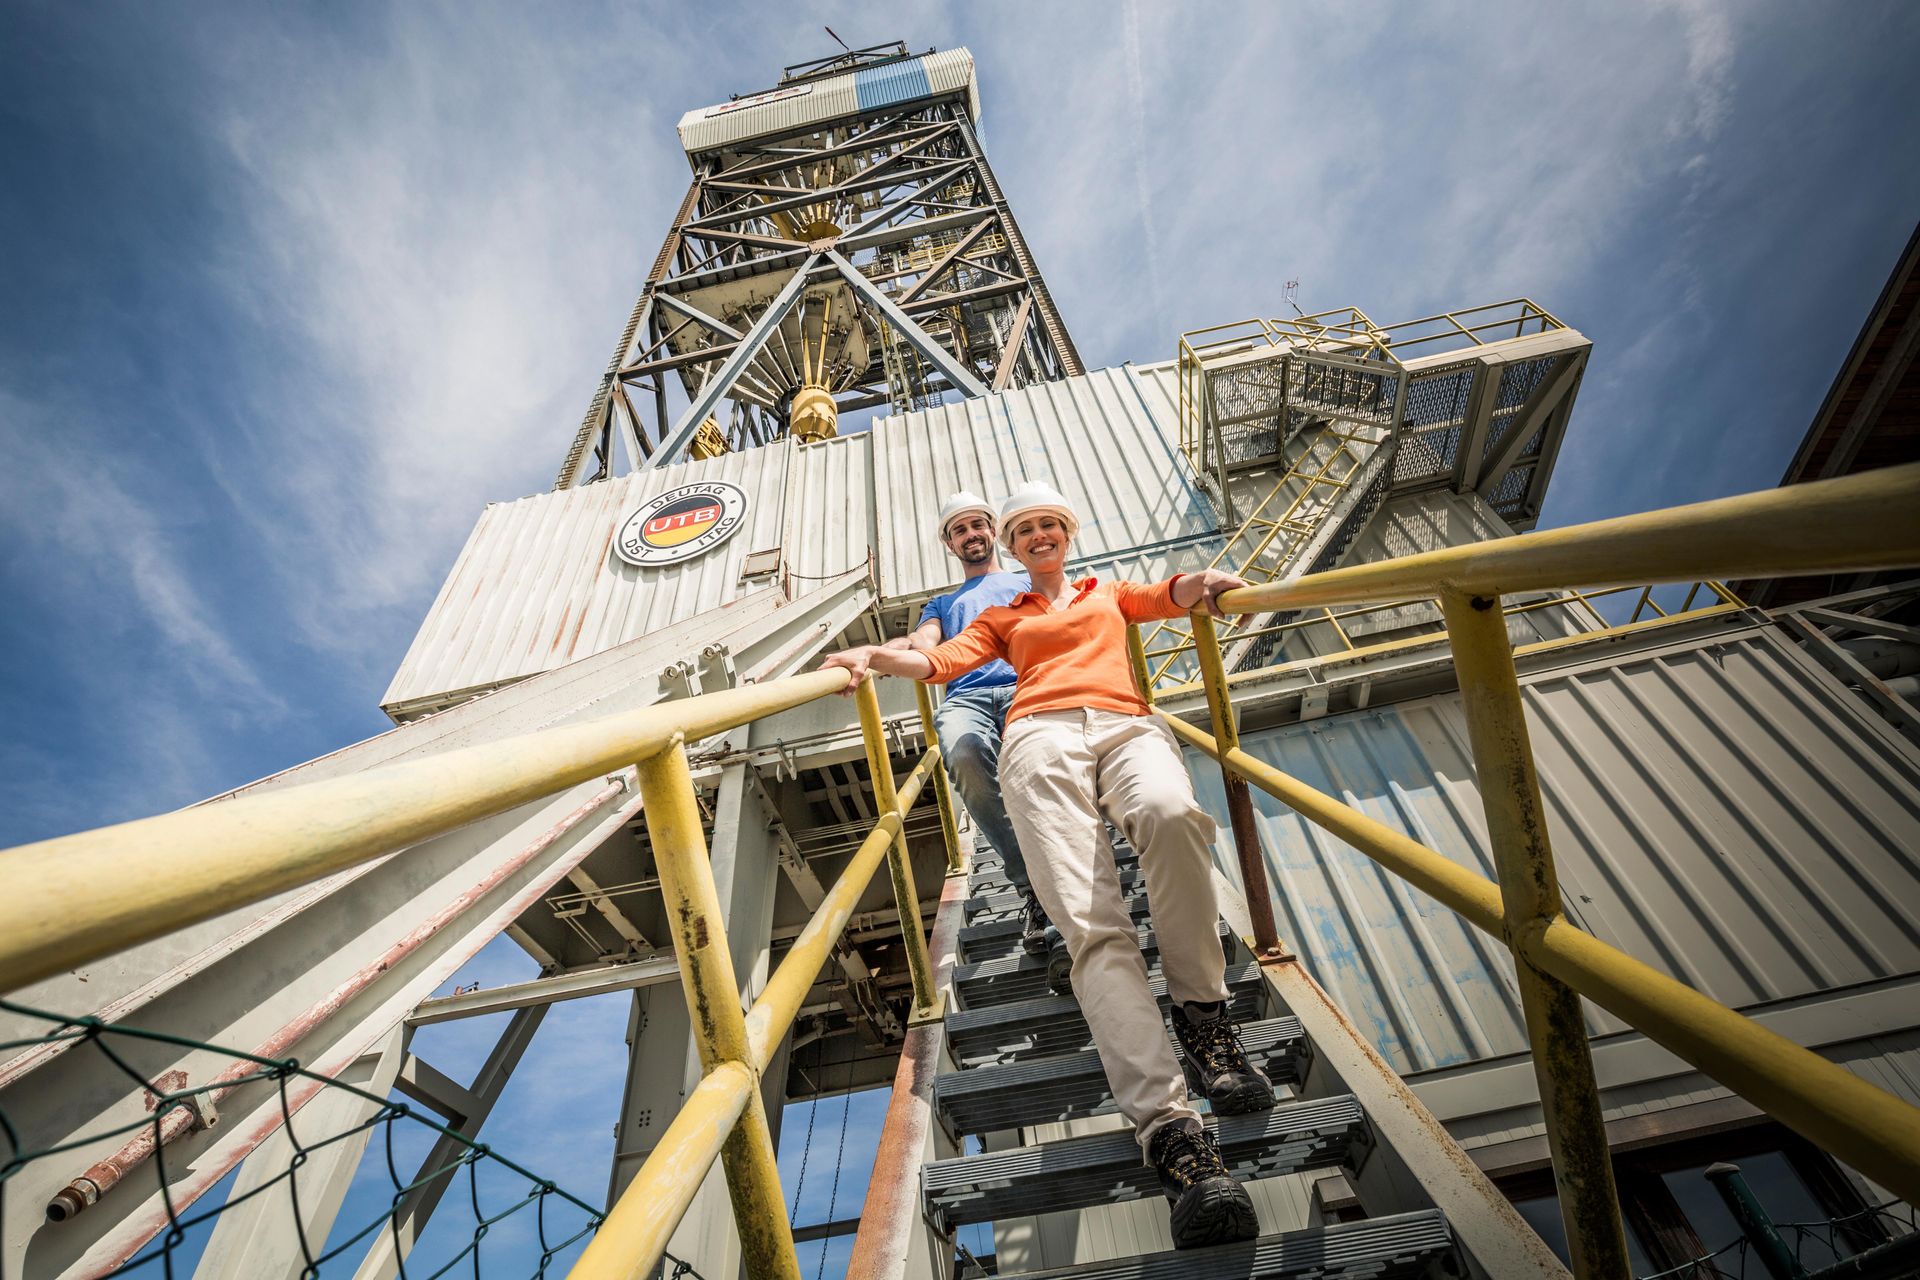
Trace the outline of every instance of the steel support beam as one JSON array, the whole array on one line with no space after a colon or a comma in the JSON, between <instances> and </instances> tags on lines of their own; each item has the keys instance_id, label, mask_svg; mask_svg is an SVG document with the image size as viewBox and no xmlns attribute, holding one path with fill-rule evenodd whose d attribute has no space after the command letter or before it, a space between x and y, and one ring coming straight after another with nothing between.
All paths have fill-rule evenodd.
<instances>
[{"instance_id":1,"label":"steel support beam","mask_svg":"<svg viewBox=\"0 0 1920 1280\"><path fill-rule=\"evenodd\" d=\"M309 1258L320 1255L374 1127L353 1131L378 1116L382 1104L346 1090L327 1090L293 1115L291 1124L282 1126L246 1159L193 1274L196 1280L295 1280L307 1272ZM404 1029L395 1025L378 1045L337 1077L379 1098L388 1094L404 1057ZM267 1186L284 1175L290 1175L286 1185Z\"/></svg>"},{"instance_id":2,"label":"steel support beam","mask_svg":"<svg viewBox=\"0 0 1920 1280\"><path fill-rule=\"evenodd\" d=\"M452 1175L423 1182L432 1172L448 1168L466 1153L466 1147L456 1139L443 1135L437 1139L409 1183L415 1188L398 1207L392 1228L379 1232L354 1276L354 1280L393 1280L444 1194L456 1181ZM496 1042L469 1088L462 1091L464 1111L448 1119L448 1127L470 1141L476 1139L547 1013L545 1004L518 1009Z\"/></svg>"},{"instance_id":3,"label":"steel support beam","mask_svg":"<svg viewBox=\"0 0 1920 1280\"><path fill-rule=\"evenodd\" d=\"M676 982L679 968L671 955L662 955L629 963L594 967L552 975L525 982L424 1001L406 1021L412 1027L547 1005L580 998Z\"/></svg>"},{"instance_id":4,"label":"steel support beam","mask_svg":"<svg viewBox=\"0 0 1920 1280\"><path fill-rule=\"evenodd\" d=\"M700 425L730 389L800 297L819 255L809 255L714 376L698 392L692 403L658 445L648 461L648 467L656 468L679 460Z\"/></svg>"},{"instance_id":5,"label":"steel support beam","mask_svg":"<svg viewBox=\"0 0 1920 1280\"><path fill-rule=\"evenodd\" d=\"M1559 357L1553 370L1530 394L1491 456L1485 459L1478 488L1480 495L1489 499L1506 475L1519 460L1522 447L1548 420L1577 382L1584 364L1586 352L1585 348Z\"/></svg>"},{"instance_id":6,"label":"steel support beam","mask_svg":"<svg viewBox=\"0 0 1920 1280\"><path fill-rule=\"evenodd\" d=\"M828 250L827 256L863 300L884 315L890 325L896 330L954 387L970 398L987 395L987 388L948 351L937 343L837 250Z\"/></svg>"}]
</instances>

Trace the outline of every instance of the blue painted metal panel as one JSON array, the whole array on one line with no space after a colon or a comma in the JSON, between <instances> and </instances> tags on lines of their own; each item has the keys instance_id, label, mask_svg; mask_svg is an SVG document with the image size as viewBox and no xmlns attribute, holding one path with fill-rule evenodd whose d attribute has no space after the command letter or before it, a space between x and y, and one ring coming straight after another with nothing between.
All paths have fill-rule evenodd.
<instances>
[{"instance_id":1,"label":"blue painted metal panel","mask_svg":"<svg viewBox=\"0 0 1920 1280\"><path fill-rule=\"evenodd\" d=\"M932 91L927 71L922 60L914 59L878 67L865 69L855 73L855 87L859 109L863 111L930 96Z\"/></svg>"}]
</instances>

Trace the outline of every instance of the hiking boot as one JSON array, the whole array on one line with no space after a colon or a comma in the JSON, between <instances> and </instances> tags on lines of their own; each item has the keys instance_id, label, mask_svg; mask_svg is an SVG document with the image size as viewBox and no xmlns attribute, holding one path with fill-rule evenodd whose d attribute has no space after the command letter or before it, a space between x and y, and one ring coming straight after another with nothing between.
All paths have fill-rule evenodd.
<instances>
[{"instance_id":1,"label":"hiking boot","mask_svg":"<svg viewBox=\"0 0 1920 1280\"><path fill-rule=\"evenodd\" d=\"M1049 932L1052 928L1050 920L1031 888L1021 891L1024 899L1022 911L1021 945L1026 954L1037 956L1045 955L1049 949ZM1056 929L1053 937L1058 937Z\"/></svg>"},{"instance_id":2,"label":"hiking boot","mask_svg":"<svg viewBox=\"0 0 1920 1280\"><path fill-rule=\"evenodd\" d=\"M1047 954L1047 971L1046 978L1048 989L1056 995L1072 995L1072 959L1064 940L1055 927L1048 925L1046 935L1048 939Z\"/></svg>"},{"instance_id":3,"label":"hiking boot","mask_svg":"<svg viewBox=\"0 0 1920 1280\"><path fill-rule=\"evenodd\" d=\"M1205 1003L1175 1003L1172 1008L1172 1024L1182 1050L1182 1065L1192 1091L1206 1097L1217 1115L1243 1114L1271 1109L1276 1104L1271 1081L1248 1060L1223 1002Z\"/></svg>"},{"instance_id":4,"label":"hiking boot","mask_svg":"<svg viewBox=\"0 0 1920 1280\"><path fill-rule=\"evenodd\" d=\"M1172 1236L1177 1250L1249 1240L1258 1236L1258 1223L1250 1195L1225 1169L1214 1137L1192 1121L1173 1121L1155 1133L1148 1146L1148 1163L1155 1167L1164 1193L1170 1204Z\"/></svg>"}]
</instances>

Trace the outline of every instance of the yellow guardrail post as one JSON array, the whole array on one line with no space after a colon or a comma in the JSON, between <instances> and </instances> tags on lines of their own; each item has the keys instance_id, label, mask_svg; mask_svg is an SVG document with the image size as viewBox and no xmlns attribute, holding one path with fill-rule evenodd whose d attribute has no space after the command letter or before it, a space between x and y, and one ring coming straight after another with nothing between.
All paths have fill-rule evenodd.
<instances>
[{"instance_id":1,"label":"yellow guardrail post","mask_svg":"<svg viewBox=\"0 0 1920 1280\"><path fill-rule=\"evenodd\" d=\"M959 838L953 799L948 779L943 768L934 778L934 788L947 856L948 875L966 873L968 861ZM930 750L938 745L931 692L927 684L915 680L916 697L925 743Z\"/></svg>"},{"instance_id":2,"label":"yellow guardrail post","mask_svg":"<svg viewBox=\"0 0 1920 1280\"><path fill-rule=\"evenodd\" d=\"M712 875L703 826L682 741L675 741L669 749L639 764L639 781L664 904L679 962L696 1044L705 1073L744 1068L749 1081L740 1115L722 1145L721 1155L748 1276L799 1280L800 1275L759 1084L759 1069L754 1065L719 899Z\"/></svg>"},{"instance_id":3,"label":"yellow guardrail post","mask_svg":"<svg viewBox=\"0 0 1920 1280\"><path fill-rule=\"evenodd\" d=\"M1440 597L1459 681L1480 794L1493 849L1504 908L1503 931L1512 953L1574 1273L1581 1278L1631 1279L1603 1115L1580 998L1574 990L1540 970L1526 952L1524 938L1562 917L1562 903L1505 620L1498 598L1445 592Z\"/></svg>"},{"instance_id":4,"label":"yellow guardrail post","mask_svg":"<svg viewBox=\"0 0 1920 1280\"><path fill-rule=\"evenodd\" d=\"M1220 769L1256 954L1260 959L1277 959L1284 955L1277 933L1263 855L1247 781L1221 759ZM1199 661L1216 743L1222 753L1238 748L1237 725L1213 618L1202 608L1190 614L1190 626Z\"/></svg>"},{"instance_id":5,"label":"yellow guardrail post","mask_svg":"<svg viewBox=\"0 0 1920 1280\"><path fill-rule=\"evenodd\" d=\"M938 1007L915 883L903 831L896 831L888 862L903 934L916 1014L927 1014ZM874 682L871 678L863 681L855 695L877 806L882 815L894 809L897 802L893 774Z\"/></svg>"}]
</instances>

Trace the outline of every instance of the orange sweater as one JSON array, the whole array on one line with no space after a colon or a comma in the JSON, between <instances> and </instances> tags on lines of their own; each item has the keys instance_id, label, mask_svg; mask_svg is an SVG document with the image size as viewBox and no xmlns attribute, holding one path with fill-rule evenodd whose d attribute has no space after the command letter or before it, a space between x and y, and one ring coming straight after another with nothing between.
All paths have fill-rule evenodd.
<instances>
[{"instance_id":1,"label":"orange sweater","mask_svg":"<svg viewBox=\"0 0 1920 1280\"><path fill-rule=\"evenodd\" d=\"M1180 575L1151 586L1128 582L1101 583L1092 576L1073 584L1078 594L1060 611L1034 592L1021 593L1007 605L986 609L959 635L923 652L932 664L931 683L944 683L993 659L1006 658L1019 678L1007 721L1046 711L1095 708L1135 715L1148 715L1149 708L1137 693L1126 645L1126 624L1180 617L1188 611L1173 603L1172 588Z\"/></svg>"}]
</instances>

